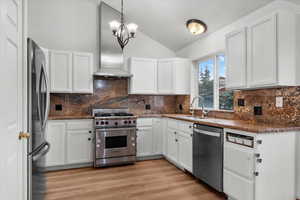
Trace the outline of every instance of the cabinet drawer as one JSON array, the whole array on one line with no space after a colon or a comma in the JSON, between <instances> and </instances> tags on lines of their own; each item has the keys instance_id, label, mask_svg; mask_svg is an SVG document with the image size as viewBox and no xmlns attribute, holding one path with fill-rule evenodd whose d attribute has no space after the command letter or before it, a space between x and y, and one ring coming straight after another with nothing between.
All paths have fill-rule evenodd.
<instances>
[{"instance_id":1,"label":"cabinet drawer","mask_svg":"<svg viewBox=\"0 0 300 200\"><path fill-rule=\"evenodd\" d=\"M178 127L178 120L168 119L167 125L169 127L167 128L176 129L177 131Z\"/></svg>"},{"instance_id":2,"label":"cabinet drawer","mask_svg":"<svg viewBox=\"0 0 300 200\"><path fill-rule=\"evenodd\" d=\"M224 170L224 193L231 197L235 198L233 199L244 200L253 200L254 192L254 185L253 181L248 180L232 173L226 170Z\"/></svg>"},{"instance_id":3,"label":"cabinet drawer","mask_svg":"<svg viewBox=\"0 0 300 200\"><path fill-rule=\"evenodd\" d=\"M138 119L137 120L137 125L138 127L145 126L152 126L153 124L153 119L151 118L140 118Z\"/></svg>"},{"instance_id":4,"label":"cabinet drawer","mask_svg":"<svg viewBox=\"0 0 300 200\"><path fill-rule=\"evenodd\" d=\"M234 144L228 144L224 146L224 168L236 173L239 175L249 179L253 179L254 165L254 152L252 151L243 150L242 148L237 147L236 148Z\"/></svg>"},{"instance_id":5,"label":"cabinet drawer","mask_svg":"<svg viewBox=\"0 0 300 200\"><path fill-rule=\"evenodd\" d=\"M93 120L75 120L73 121L68 121L67 124L67 129L70 130L93 130Z\"/></svg>"},{"instance_id":6,"label":"cabinet drawer","mask_svg":"<svg viewBox=\"0 0 300 200\"><path fill-rule=\"evenodd\" d=\"M178 124L178 129L183 132L190 133L190 134L193 133L193 123L186 122L182 121L179 121Z\"/></svg>"}]
</instances>

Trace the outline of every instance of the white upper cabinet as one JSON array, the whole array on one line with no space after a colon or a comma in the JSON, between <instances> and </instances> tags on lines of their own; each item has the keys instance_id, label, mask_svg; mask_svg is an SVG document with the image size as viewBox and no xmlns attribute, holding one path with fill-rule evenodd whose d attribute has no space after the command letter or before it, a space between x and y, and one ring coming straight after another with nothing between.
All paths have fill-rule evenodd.
<instances>
[{"instance_id":1,"label":"white upper cabinet","mask_svg":"<svg viewBox=\"0 0 300 200\"><path fill-rule=\"evenodd\" d=\"M247 86L246 77L246 71L247 53L246 48L247 50L246 35L246 28L233 32L226 35L226 55L227 77L226 84L227 88L233 89L238 88L244 88Z\"/></svg>"},{"instance_id":2,"label":"white upper cabinet","mask_svg":"<svg viewBox=\"0 0 300 200\"><path fill-rule=\"evenodd\" d=\"M166 94L164 95L180 94L185 95L190 94L190 75L191 63L189 60L180 58L162 59L159 60L153 59L135 58L131 58L130 67L130 71L133 75L130 81L130 94Z\"/></svg>"},{"instance_id":3,"label":"white upper cabinet","mask_svg":"<svg viewBox=\"0 0 300 200\"><path fill-rule=\"evenodd\" d=\"M72 53L65 51L51 51L50 54L50 78L51 92L55 92L66 93L72 92Z\"/></svg>"},{"instance_id":4,"label":"white upper cabinet","mask_svg":"<svg viewBox=\"0 0 300 200\"><path fill-rule=\"evenodd\" d=\"M133 75L130 82L130 93L133 94L155 94L157 91L157 60L153 59L137 58L131 58L130 61L130 71Z\"/></svg>"},{"instance_id":5,"label":"white upper cabinet","mask_svg":"<svg viewBox=\"0 0 300 200\"><path fill-rule=\"evenodd\" d=\"M173 88L174 94L183 95L189 95L190 93L190 82L191 68L191 64L190 60L184 59L174 59L173 64L173 75L174 83Z\"/></svg>"},{"instance_id":6,"label":"white upper cabinet","mask_svg":"<svg viewBox=\"0 0 300 200\"><path fill-rule=\"evenodd\" d=\"M249 38L250 42L249 45L249 86L252 87L269 86L276 85L277 81L278 81L277 76L277 28L276 24L278 19L276 19L277 15L273 15L259 20L250 26L249 27Z\"/></svg>"},{"instance_id":7,"label":"white upper cabinet","mask_svg":"<svg viewBox=\"0 0 300 200\"><path fill-rule=\"evenodd\" d=\"M293 11L287 10L280 10L262 17L257 18L246 24L245 23L245 28L236 30L226 35L227 76L227 88L232 89L250 89L284 86L295 86L300 84L300 71L297 66L299 62L300 36L300 16Z\"/></svg>"},{"instance_id":8,"label":"white upper cabinet","mask_svg":"<svg viewBox=\"0 0 300 200\"><path fill-rule=\"evenodd\" d=\"M49 68L50 76L49 76L51 87L51 93L93 93L93 54L89 53L70 52L64 51L60 51L48 50L50 53L50 63Z\"/></svg>"},{"instance_id":9,"label":"white upper cabinet","mask_svg":"<svg viewBox=\"0 0 300 200\"><path fill-rule=\"evenodd\" d=\"M173 86L174 82L173 75L173 61L171 60L159 60L158 63L157 78L158 76L158 93L163 94L168 94L173 93Z\"/></svg>"},{"instance_id":10,"label":"white upper cabinet","mask_svg":"<svg viewBox=\"0 0 300 200\"><path fill-rule=\"evenodd\" d=\"M73 53L73 92L80 93L93 93L93 54L87 53L81 53L75 52L77 53Z\"/></svg>"}]
</instances>

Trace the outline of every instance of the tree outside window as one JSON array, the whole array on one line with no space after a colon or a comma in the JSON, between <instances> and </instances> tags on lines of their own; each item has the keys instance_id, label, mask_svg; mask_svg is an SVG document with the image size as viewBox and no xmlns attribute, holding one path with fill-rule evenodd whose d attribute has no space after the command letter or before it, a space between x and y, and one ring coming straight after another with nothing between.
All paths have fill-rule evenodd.
<instances>
[{"instance_id":1,"label":"tree outside window","mask_svg":"<svg viewBox=\"0 0 300 200\"><path fill-rule=\"evenodd\" d=\"M199 71L198 78L198 95L203 98L203 102L199 101L198 107L202 107L202 102L206 109L227 110L233 110L233 91L226 91L226 76L225 55L223 54L218 54L207 59L198 62Z\"/></svg>"}]
</instances>

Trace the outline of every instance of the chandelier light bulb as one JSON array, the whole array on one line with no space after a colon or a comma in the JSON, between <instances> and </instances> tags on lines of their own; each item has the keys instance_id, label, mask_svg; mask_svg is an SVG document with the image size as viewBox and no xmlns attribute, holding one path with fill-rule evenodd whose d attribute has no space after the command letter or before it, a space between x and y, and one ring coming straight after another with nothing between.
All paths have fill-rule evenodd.
<instances>
[{"instance_id":1,"label":"chandelier light bulb","mask_svg":"<svg viewBox=\"0 0 300 200\"><path fill-rule=\"evenodd\" d=\"M130 33L132 37L134 37L137 31L138 27L138 25L133 23L131 23L127 25L128 32Z\"/></svg>"},{"instance_id":2,"label":"chandelier light bulb","mask_svg":"<svg viewBox=\"0 0 300 200\"><path fill-rule=\"evenodd\" d=\"M115 35L119 28L121 24L122 23L117 22L119 21L113 20L115 21L111 21L109 24L110 27L114 35Z\"/></svg>"}]
</instances>

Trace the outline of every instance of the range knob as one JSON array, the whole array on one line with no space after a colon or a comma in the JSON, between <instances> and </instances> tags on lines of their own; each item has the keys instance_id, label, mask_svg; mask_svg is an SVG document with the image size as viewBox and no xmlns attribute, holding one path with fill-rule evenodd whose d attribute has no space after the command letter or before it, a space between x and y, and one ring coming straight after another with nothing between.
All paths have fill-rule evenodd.
<instances>
[{"instance_id":1,"label":"range knob","mask_svg":"<svg viewBox=\"0 0 300 200\"><path fill-rule=\"evenodd\" d=\"M131 124L131 121L127 122L130 124Z\"/></svg>"},{"instance_id":2,"label":"range knob","mask_svg":"<svg viewBox=\"0 0 300 200\"><path fill-rule=\"evenodd\" d=\"M115 122L115 125L118 126L118 122Z\"/></svg>"},{"instance_id":3,"label":"range knob","mask_svg":"<svg viewBox=\"0 0 300 200\"><path fill-rule=\"evenodd\" d=\"M137 122L134 120L133 123L134 124Z\"/></svg>"},{"instance_id":4,"label":"range knob","mask_svg":"<svg viewBox=\"0 0 300 200\"><path fill-rule=\"evenodd\" d=\"M125 121L124 120L124 124L127 124L129 122Z\"/></svg>"},{"instance_id":5,"label":"range knob","mask_svg":"<svg viewBox=\"0 0 300 200\"><path fill-rule=\"evenodd\" d=\"M96 125L99 125L99 123L100 122L96 121Z\"/></svg>"},{"instance_id":6,"label":"range knob","mask_svg":"<svg viewBox=\"0 0 300 200\"><path fill-rule=\"evenodd\" d=\"M108 125L110 123L107 121L106 120L105 125Z\"/></svg>"},{"instance_id":7,"label":"range knob","mask_svg":"<svg viewBox=\"0 0 300 200\"><path fill-rule=\"evenodd\" d=\"M101 121L101 125L104 125L104 121Z\"/></svg>"}]
</instances>

